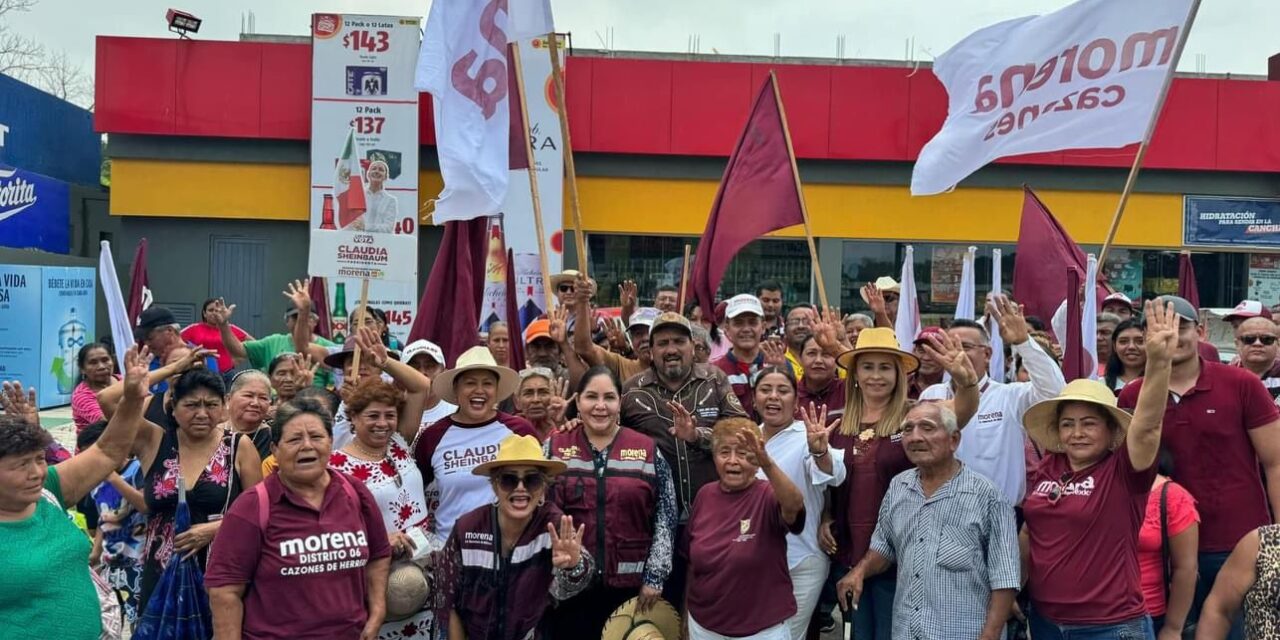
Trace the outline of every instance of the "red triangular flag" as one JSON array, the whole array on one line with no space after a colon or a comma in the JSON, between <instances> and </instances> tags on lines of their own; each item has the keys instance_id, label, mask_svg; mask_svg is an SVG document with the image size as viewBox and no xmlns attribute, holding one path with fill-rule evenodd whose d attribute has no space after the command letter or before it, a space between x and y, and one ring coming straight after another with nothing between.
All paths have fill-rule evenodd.
<instances>
[{"instance_id":1,"label":"red triangular flag","mask_svg":"<svg viewBox=\"0 0 1280 640\"><path fill-rule=\"evenodd\" d=\"M1067 296L1066 319L1067 336L1059 336L1060 341L1064 341L1067 347L1064 351L1062 367L1064 376L1067 381L1089 377L1091 373L1085 363L1092 362L1083 346L1083 338L1082 323L1083 307L1080 295ZM1065 286L1068 291L1079 291L1086 275L1073 266L1067 266L1065 276Z\"/></svg>"},{"instance_id":2,"label":"red triangular flag","mask_svg":"<svg viewBox=\"0 0 1280 640\"><path fill-rule=\"evenodd\" d=\"M1178 290L1177 295L1190 302L1194 308L1199 309L1200 304L1197 281L1191 257L1188 252L1181 252L1179 259Z\"/></svg>"},{"instance_id":3,"label":"red triangular flag","mask_svg":"<svg viewBox=\"0 0 1280 640\"><path fill-rule=\"evenodd\" d=\"M1067 298L1068 286L1063 269L1074 267L1082 274L1087 273L1087 261L1084 253L1029 187L1024 187L1024 202L1016 251L1013 284L1013 295L1015 300L1025 306L1025 314L1036 316L1048 324L1059 307ZM1106 295L1095 287L1095 294Z\"/></svg>"},{"instance_id":4,"label":"red triangular flag","mask_svg":"<svg viewBox=\"0 0 1280 640\"><path fill-rule=\"evenodd\" d=\"M508 356L509 362L504 364L517 371L522 371L526 366L524 353L523 328L520 318L516 286L516 269L513 250L508 249L507 254L506 283L506 312L509 340Z\"/></svg>"},{"instance_id":5,"label":"red triangular flag","mask_svg":"<svg viewBox=\"0 0 1280 640\"><path fill-rule=\"evenodd\" d=\"M313 309L319 319L317 324L313 331L315 335L329 339L332 335L329 312L327 283L324 277L311 277L309 281L308 292L312 301Z\"/></svg>"},{"instance_id":6,"label":"red triangular flag","mask_svg":"<svg viewBox=\"0 0 1280 640\"><path fill-rule=\"evenodd\" d=\"M529 169L527 136L531 135L525 125L519 97L517 93L519 86L515 73L515 65L511 63L513 43L510 43L507 50L508 60L507 68L509 95L509 170Z\"/></svg>"},{"instance_id":7,"label":"red triangular flag","mask_svg":"<svg viewBox=\"0 0 1280 640\"><path fill-rule=\"evenodd\" d=\"M704 317L712 317L717 289L730 262L736 253L750 242L767 233L805 222L789 142L784 126L780 98L776 90L776 80L771 72L758 94L741 137L729 160L697 251L690 278L691 291L703 309Z\"/></svg>"},{"instance_id":8,"label":"red triangular flag","mask_svg":"<svg viewBox=\"0 0 1280 640\"><path fill-rule=\"evenodd\" d=\"M127 312L130 325L136 327L140 313L151 304L147 268L147 238L142 238L138 243L131 269L129 297L127 303Z\"/></svg>"},{"instance_id":9,"label":"red triangular flag","mask_svg":"<svg viewBox=\"0 0 1280 640\"><path fill-rule=\"evenodd\" d=\"M488 217L479 217L472 220L447 222L441 244L422 295L419 308L410 331L409 342L426 338L442 348L450 366L467 349L478 344L479 315L482 302L485 261L487 250L487 233Z\"/></svg>"}]
</instances>

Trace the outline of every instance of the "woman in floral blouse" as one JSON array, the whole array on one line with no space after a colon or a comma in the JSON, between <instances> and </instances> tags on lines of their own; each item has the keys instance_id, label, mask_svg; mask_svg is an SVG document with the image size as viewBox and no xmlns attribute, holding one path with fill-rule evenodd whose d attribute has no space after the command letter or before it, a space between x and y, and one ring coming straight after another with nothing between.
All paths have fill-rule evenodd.
<instances>
[{"instance_id":1,"label":"woman in floral blouse","mask_svg":"<svg viewBox=\"0 0 1280 640\"><path fill-rule=\"evenodd\" d=\"M372 494L381 511L394 558L412 557L417 548L409 533L415 530L425 535L430 531L423 479L413 458L408 443L419 429L429 380L410 366L389 358L385 346L366 338L358 339L366 354L379 369L386 370L398 380L416 381L409 392L402 392L394 385L372 376L362 379L347 396L345 406L354 431L352 440L329 458L329 467L362 482ZM379 640L431 639L433 613L425 608L409 618L383 623L378 636Z\"/></svg>"}]
</instances>

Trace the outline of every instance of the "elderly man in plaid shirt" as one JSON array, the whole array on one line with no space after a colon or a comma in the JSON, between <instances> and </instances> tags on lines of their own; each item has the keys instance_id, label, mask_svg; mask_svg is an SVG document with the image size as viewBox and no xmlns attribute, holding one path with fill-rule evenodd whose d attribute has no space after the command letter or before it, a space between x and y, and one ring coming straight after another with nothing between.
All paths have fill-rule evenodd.
<instances>
[{"instance_id":1,"label":"elderly man in plaid shirt","mask_svg":"<svg viewBox=\"0 0 1280 640\"><path fill-rule=\"evenodd\" d=\"M954 413L942 403L920 403L908 412L902 428L902 445L915 468L895 476L881 506L869 553L838 583L837 592L846 606L857 602L865 579L898 565L892 637L896 639L978 638L982 640L1000 639L1020 582L1020 558L1013 511L993 483L954 458L961 436Z\"/></svg>"}]
</instances>

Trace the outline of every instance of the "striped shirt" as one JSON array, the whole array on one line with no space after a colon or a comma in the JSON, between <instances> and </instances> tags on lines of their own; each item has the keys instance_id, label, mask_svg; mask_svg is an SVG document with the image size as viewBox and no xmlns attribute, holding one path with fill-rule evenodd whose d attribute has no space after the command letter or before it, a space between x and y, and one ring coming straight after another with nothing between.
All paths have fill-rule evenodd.
<instances>
[{"instance_id":1,"label":"striped shirt","mask_svg":"<svg viewBox=\"0 0 1280 640\"><path fill-rule=\"evenodd\" d=\"M984 628L991 592L1020 587L1020 557L1013 510L993 483L962 463L959 472L927 498L922 491L917 468L905 471L894 478L882 504L870 548L898 565L892 636L896 639L977 638Z\"/></svg>"}]
</instances>

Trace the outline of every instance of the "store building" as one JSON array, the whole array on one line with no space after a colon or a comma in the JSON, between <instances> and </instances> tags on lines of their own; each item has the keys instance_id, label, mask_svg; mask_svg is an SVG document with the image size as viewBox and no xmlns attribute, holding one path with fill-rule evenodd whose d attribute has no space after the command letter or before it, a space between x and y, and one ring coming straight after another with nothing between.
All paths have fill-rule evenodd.
<instances>
[{"instance_id":1,"label":"store building","mask_svg":"<svg viewBox=\"0 0 1280 640\"><path fill-rule=\"evenodd\" d=\"M1050 153L1006 159L983 169L950 194L913 199L907 190L913 159L946 118L946 93L928 69L887 62L740 58L578 50L569 58L567 98L590 265L607 305L622 278L644 276L641 295L677 278L684 244L696 242L755 92L770 69L778 73L829 296L848 310L862 306L856 288L879 275L897 275L907 240L915 244L916 276L925 313L949 313L954 306L961 253L970 245L978 246L979 295L987 290L991 248L1003 248L1006 284L1011 281L1024 182L1032 185L1077 241L1093 252L1102 245L1135 149ZM206 294L188 287L208 277L210 294L234 297L246 315L241 325L256 331L277 331L277 286L304 273L306 263L311 49L306 42L230 42L102 37L97 44L96 130L108 134L114 177L109 222L123 239L151 238L151 280L158 302L193 309ZM1251 290L1268 294L1267 304L1280 303L1280 270L1268 253L1280 247L1280 233L1255 234L1227 248L1184 242L1188 195L1264 199L1248 205L1279 219L1280 173L1280 75L1270 81L1264 78L1179 77L1175 82L1107 266L1114 284L1135 295L1176 289L1177 251L1192 249L1204 306L1231 306ZM745 291L764 278L782 281L792 302L813 298L810 260L798 227L754 243L731 265L724 291ZM421 200L440 192L428 95L421 103ZM438 229L421 233L420 276L424 282L439 241Z\"/></svg>"}]
</instances>

